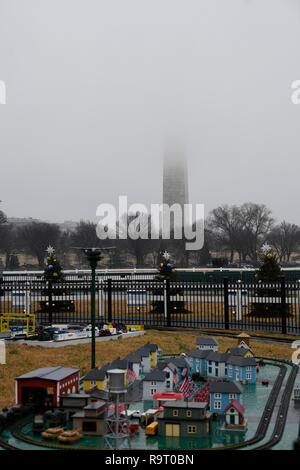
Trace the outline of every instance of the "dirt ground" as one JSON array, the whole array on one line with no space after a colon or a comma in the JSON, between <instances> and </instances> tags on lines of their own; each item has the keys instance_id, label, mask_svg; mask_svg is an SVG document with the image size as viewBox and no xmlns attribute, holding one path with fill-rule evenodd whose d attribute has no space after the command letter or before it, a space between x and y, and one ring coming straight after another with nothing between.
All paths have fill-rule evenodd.
<instances>
[{"instance_id":1,"label":"dirt ground","mask_svg":"<svg viewBox=\"0 0 300 470\"><path fill-rule=\"evenodd\" d=\"M40 347L36 347L14 343L7 345L7 365L0 365L0 409L9 405L14 404L15 394L15 377L34 369L42 367L62 365L81 369L82 375L89 371L90 357L90 345L88 344L51 349ZM178 354L188 351L196 346L196 339L201 334L196 331L191 332L171 331L171 332L152 330L147 330L145 336L115 341L101 343L97 343L96 350L97 365L100 366L119 357L123 357L149 341L158 344L161 349L163 354ZM289 345L259 341L251 339L251 348L256 355L274 357L282 359L290 359L293 351ZM220 352L225 352L227 348L237 344L236 339L229 338L225 337L217 337Z\"/></svg>"}]
</instances>

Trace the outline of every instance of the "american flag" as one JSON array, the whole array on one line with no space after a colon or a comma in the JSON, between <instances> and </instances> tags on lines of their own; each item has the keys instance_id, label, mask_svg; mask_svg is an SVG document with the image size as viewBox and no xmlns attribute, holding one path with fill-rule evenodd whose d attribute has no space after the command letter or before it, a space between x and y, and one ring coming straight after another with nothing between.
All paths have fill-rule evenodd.
<instances>
[{"instance_id":1,"label":"american flag","mask_svg":"<svg viewBox=\"0 0 300 470\"><path fill-rule=\"evenodd\" d=\"M179 390L182 394L183 393L184 398L189 398L190 392L191 379L192 378L188 377L186 378L185 378L180 386Z\"/></svg>"},{"instance_id":2,"label":"american flag","mask_svg":"<svg viewBox=\"0 0 300 470\"><path fill-rule=\"evenodd\" d=\"M179 380L177 370L176 368L173 373L173 384L176 385L177 385Z\"/></svg>"},{"instance_id":3,"label":"american flag","mask_svg":"<svg viewBox=\"0 0 300 470\"><path fill-rule=\"evenodd\" d=\"M127 379L129 383L130 383L134 382L137 378L136 374L133 370L129 369L127 371Z\"/></svg>"}]
</instances>

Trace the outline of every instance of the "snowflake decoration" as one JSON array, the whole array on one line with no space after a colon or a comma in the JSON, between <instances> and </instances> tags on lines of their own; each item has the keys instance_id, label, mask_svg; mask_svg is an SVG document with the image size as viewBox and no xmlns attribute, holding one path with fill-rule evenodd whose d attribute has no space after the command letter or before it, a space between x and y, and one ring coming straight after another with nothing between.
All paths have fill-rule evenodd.
<instances>
[{"instance_id":1,"label":"snowflake decoration","mask_svg":"<svg viewBox=\"0 0 300 470\"><path fill-rule=\"evenodd\" d=\"M264 243L261 248L261 252L265 255L266 254L272 249L270 245L268 243Z\"/></svg>"},{"instance_id":2,"label":"snowflake decoration","mask_svg":"<svg viewBox=\"0 0 300 470\"><path fill-rule=\"evenodd\" d=\"M170 255L166 250L162 253L164 254L162 255L165 260L168 261L170 259Z\"/></svg>"},{"instance_id":3,"label":"snowflake decoration","mask_svg":"<svg viewBox=\"0 0 300 470\"><path fill-rule=\"evenodd\" d=\"M46 250L47 254L50 256L54 254L55 252L55 250L50 244Z\"/></svg>"}]
</instances>

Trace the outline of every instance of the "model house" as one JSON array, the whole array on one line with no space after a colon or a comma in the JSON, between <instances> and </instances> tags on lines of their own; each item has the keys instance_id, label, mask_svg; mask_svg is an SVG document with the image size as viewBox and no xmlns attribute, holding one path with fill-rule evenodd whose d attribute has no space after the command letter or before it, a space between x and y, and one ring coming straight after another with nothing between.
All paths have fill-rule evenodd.
<instances>
[{"instance_id":1,"label":"model house","mask_svg":"<svg viewBox=\"0 0 300 470\"><path fill-rule=\"evenodd\" d=\"M170 363L166 361L158 361L157 366L158 369L166 372L166 387L168 391L172 391L174 386L177 384L178 380L178 376L176 367Z\"/></svg>"},{"instance_id":2,"label":"model house","mask_svg":"<svg viewBox=\"0 0 300 470\"><path fill-rule=\"evenodd\" d=\"M102 391L106 390L107 384L107 371L110 367L110 364L106 364L100 368L94 368L83 377L83 388L84 392L88 392L94 389L102 390Z\"/></svg>"},{"instance_id":3,"label":"model house","mask_svg":"<svg viewBox=\"0 0 300 470\"><path fill-rule=\"evenodd\" d=\"M97 401L87 405L81 410L77 412L72 416L73 424L73 428L83 434L88 435L92 435L101 436L107 433L107 425L106 421L107 413L107 403L104 401Z\"/></svg>"},{"instance_id":4,"label":"model house","mask_svg":"<svg viewBox=\"0 0 300 470\"><path fill-rule=\"evenodd\" d=\"M166 437L202 437L208 435L210 431L210 418L211 416L208 410L208 403L193 402L189 402L182 400L178 400L176 401L168 401L164 403L164 411L159 416L157 420L158 422L158 435Z\"/></svg>"},{"instance_id":5,"label":"model house","mask_svg":"<svg viewBox=\"0 0 300 470\"><path fill-rule=\"evenodd\" d=\"M238 355L234 355L230 353L220 353L212 351L195 349L188 353L187 356L191 369L191 373L199 373L202 377L213 378L225 378L234 381L240 382L255 383L257 378L256 362L250 350L242 348L230 348L234 353L237 349Z\"/></svg>"},{"instance_id":6,"label":"model house","mask_svg":"<svg viewBox=\"0 0 300 470\"><path fill-rule=\"evenodd\" d=\"M187 354L187 359L189 363L190 367L190 372L191 374L198 373L203 377L207 377L207 363L206 359L211 350L194 349L188 353Z\"/></svg>"},{"instance_id":7,"label":"model house","mask_svg":"<svg viewBox=\"0 0 300 470\"><path fill-rule=\"evenodd\" d=\"M230 356L227 362L227 373L228 379L238 382L256 383L257 374L256 367L256 360L252 357Z\"/></svg>"},{"instance_id":8,"label":"model house","mask_svg":"<svg viewBox=\"0 0 300 470\"><path fill-rule=\"evenodd\" d=\"M231 401L224 410L225 426L224 426L226 430L245 431L247 426L247 421L244 416L245 410L242 404L235 400L231 400Z\"/></svg>"},{"instance_id":9,"label":"model house","mask_svg":"<svg viewBox=\"0 0 300 470\"><path fill-rule=\"evenodd\" d=\"M243 346L235 346L237 347L228 348L226 352L227 353L234 356L249 357L254 357L254 354L251 349L247 348L246 348Z\"/></svg>"},{"instance_id":10,"label":"model house","mask_svg":"<svg viewBox=\"0 0 300 470\"><path fill-rule=\"evenodd\" d=\"M142 373L145 374L149 373L151 370L151 354L149 350L143 347L137 350L136 353L139 353L141 357L141 361Z\"/></svg>"},{"instance_id":11,"label":"model house","mask_svg":"<svg viewBox=\"0 0 300 470\"><path fill-rule=\"evenodd\" d=\"M207 368L207 377L216 378L225 378L227 375L227 361L229 357L229 355L225 353L220 353L212 351L206 356Z\"/></svg>"},{"instance_id":12,"label":"model house","mask_svg":"<svg viewBox=\"0 0 300 470\"><path fill-rule=\"evenodd\" d=\"M242 387L239 383L233 382L227 382L223 381L217 382L218 381L210 383L210 411L217 414L222 415L225 409L232 400L236 400L241 404L242 396Z\"/></svg>"},{"instance_id":13,"label":"model house","mask_svg":"<svg viewBox=\"0 0 300 470\"><path fill-rule=\"evenodd\" d=\"M250 336L246 333L242 333L237 336L238 341L237 346L240 347L244 347L246 349L250 349Z\"/></svg>"},{"instance_id":14,"label":"model house","mask_svg":"<svg viewBox=\"0 0 300 470\"><path fill-rule=\"evenodd\" d=\"M142 382L143 386L143 400L152 400L154 394L168 391L171 390L167 388L167 372L162 371L157 368L150 372L146 375Z\"/></svg>"},{"instance_id":15,"label":"model house","mask_svg":"<svg viewBox=\"0 0 300 470\"><path fill-rule=\"evenodd\" d=\"M92 401L92 397L88 394L82 393L76 393L74 394L62 395L60 398L60 407L64 409L64 410L67 414L67 419L70 419L76 412L80 411Z\"/></svg>"},{"instance_id":16,"label":"model house","mask_svg":"<svg viewBox=\"0 0 300 470\"><path fill-rule=\"evenodd\" d=\"M16 404L35 404L42 407L54 407L59 406L59 400L61 395L79 392L79 370L60 366L52 367L40 368L27 373L16 378Z\"/></svg>"},{"instance_id":17,"label":"model house","mask_svg":"<svg viewBox=\"0 0 300 470\"><path fill-rule=\"evenodd\" d=\"M218 345L217 341L213 338L207 338L199 337L196 342L197 346L197 349L204 350L211 350L217 352L218 350Z\"/></svg>"},{"instance_id":18,"label":"model house","mask_svg":"<svg viewBox=\"0 0 300 470\"><path fill-rule=\"evenodd\" d=\"M158 359L158 347L156 344L152 343L146 343L143 347L143 349L145 349L149 351L150 355L150 366L152 369L156 368Z\"/></svg>"},{"instance_id":19,"label":"model house","mask_svg":"<svg viewBox=\"0 0 300 470\"><path fill-rule=\"evenodd\" d=\"M134 375L136 379L139 379L142 374L143 371L142 366L142 358L140 353L138 352L133 352L129 354L128 354L125 359L126 359L128 368L128 371L132 371L133 377Z\"/></svg>"}]
</instances>

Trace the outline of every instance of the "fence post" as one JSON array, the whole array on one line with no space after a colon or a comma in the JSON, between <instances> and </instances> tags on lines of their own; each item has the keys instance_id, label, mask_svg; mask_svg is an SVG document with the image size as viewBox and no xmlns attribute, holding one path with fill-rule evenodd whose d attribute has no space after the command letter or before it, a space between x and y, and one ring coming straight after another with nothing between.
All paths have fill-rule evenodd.
<instances>
[{"instance_id":1,"label":"fence post","mask_svg":"<svg viewBox=\"0 0 300 470\"><path fill-rule=\"evenodd\" d=\"M287 317L286 298L286 286L285 279L283 276L281 279L281 305L282 325L282 334L286 334L287 332Z\"/></svg>"},{"instance_id":2,"label":"fence post","mask_svg":"<svg viewBox=\"0 0 300 470\"><path fill-rule=\"evenodd\" d=\"M165 321L167 326L171 326L170 307L170 281L171 280L168 279L164 280L164 288L163 286L164 294L164 313Z\"/></svg>"},{"instance_id":3,"label":"fence post","mask_svg":"<svg viewBox=\"0 0 300 470\"><path fill-rule=\"evenodd\" d=\"M109 278L107 280L107 285L108 289L107 292L108 296L107 300L108 306L108 321L109 323L112 322L112 280L113 279Z\"/></svg>"},{"instance_id":4,"label":"fence post","mask_svg":"<svg viewBox=\"0 0 300 470\"><path fill-rule=\"evenodd\" d=\"M53 313L52 315L53 309L53 295L52 282L50 279L48 282L48 321L49 325L52 325L53 319Z\"/></svg>"},{"instance_id":5,"label":"fence post","mask_svg":"<svg viewBox=\"0 0 300 470\"><path fill-rule=\"evenodd\" d=\"M101 317L101 319L104 315L104 303L103 286L103 280L101 279L99 283L99 288L98 292L99 298L98 297L99 307L99 317Z\"/></svg>"},{"instance_id":6,"label":"fence post","mask_svg":"<svg viewBox=\"0 0 300 470\"><path fill-rule=\"evenodd\" d=\"M224 294L224 319L225 329L228 330L229 328L229 302L228 283L228 279L226 276L223 280Z\"/></svg>"}]
</instances>

